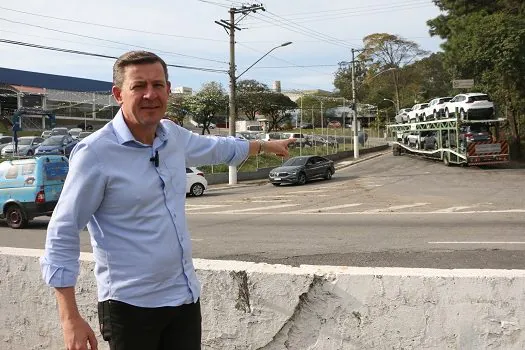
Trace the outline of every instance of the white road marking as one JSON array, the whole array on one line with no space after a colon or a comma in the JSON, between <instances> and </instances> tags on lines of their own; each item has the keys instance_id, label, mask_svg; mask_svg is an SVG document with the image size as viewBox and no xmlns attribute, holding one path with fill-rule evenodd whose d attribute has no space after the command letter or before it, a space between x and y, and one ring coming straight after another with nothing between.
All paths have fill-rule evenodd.
<instances>
[{"instance_id":1,"label":"white road marking","mask_svg":"<svg viewBox=\"0 0 525 350\"><path fill-rule=\"evenodd\" d=\"M525 213L525 209L511 209L507 210L491 210L469 211L445 212L434 211L422 212L411 212L389 211L373 211L351 212L309 212L305 213L298 211L296 215L306 214L307 215L334 215L338 216L353 215L388 215L392 216L399 215L410 215L414 216L423 215L453 215L476 214L502 214ZM244 211L246 215L289 215L293 212L270 212L266 211L254 212L245 212L247 211L264 210L274 208L277 206L270 206L266 207L251 208L246 210L242 210L242 212L234 210L224 211L206 212L206 214L243 214ZM276 207L284 207L297 205L299 204L286 204ZM189 215L194 214L199 214L201 213L188 212Z\"/></svg>"},{"instance_id":2,"label":"white road marking","mask_svg":"<svg viewBox=\"0 0 525 350\"><path fill-rule=\"evenodd\" d=\"M525 244L525 242L523 241L474 241L470 242L466 241L445 241L441 242L437 241L435 242L428 242L428 244Z\"/></svg>"},{"instance_id":3,"label":"white road marking","mask_svg":"<svg viewBox=\"0 0 525 350\"><path fill-rule=\"evenodd\" d=\"M289 192L285 193L288 195L289 194L298 194L313 193L317 193L323 191L321 190L304 190L302 191L297 191Z\"/></svg>"},{"instance_id":4,"label":"white road marking","mask_svg":"<svg viewBox=\"0 0 525 350\"><path fill-rule=\"evenodd\" d=\"M392 206L386 208L375 209L367 210L360 213L373 213L386 212L409 208L413 207L422 206L430 204L431 203L414 203L412 204Z\"/></svg>"},{"instance_id":5,"label":"white road marking","mask_svg":"<svg viewBox=\"0 0 525 350\"><path fill-rule=\"evenodd\" d=\"M346 204L328 207L324 207L318 208L299 210L286 212L289 214L293 214L312 213L319 213L330 210L336 209L340 209L349 207L353 207L358 206L363 204L361 203L353 203L351 204Z\"/></svg>"},{"instance_id":6,"label":"white road marking","mask_svg":"<svg viewBox=\"0 0 525 350\"><path fill-rule=\"evenodd\" d=\"M186 204L186 211L199 210L212 209L222 207L232 206L230 205L214 205L210 204L206 205L202 205Z\"/></svg>"},{"instance_id":7,"label":"white road marking","mask_svg":"<svg viewBox=\"0 0 525 350\"><path fill-rule=\"evenodd\" d=\"M439 210L436 211L442 213L454 212L465 209L467 209L472 208L477 206L458 206L456 207L451 207Z\"/></svg>"},{"instance_id":8,"label":"white road marking","mask_svg":"<svg viewBox=\"0 0 525 350\"><path fill-rule=\"evenodd\" d=\"M228 210L223 212L219 212L219 213L223 214L235 214L248 212L260 210L276 209L281 208L290 207L300 205L298 204L283 204L281 205L277 205L261 207L251 208L240 209Z\"/></svg>"}]
</instances>

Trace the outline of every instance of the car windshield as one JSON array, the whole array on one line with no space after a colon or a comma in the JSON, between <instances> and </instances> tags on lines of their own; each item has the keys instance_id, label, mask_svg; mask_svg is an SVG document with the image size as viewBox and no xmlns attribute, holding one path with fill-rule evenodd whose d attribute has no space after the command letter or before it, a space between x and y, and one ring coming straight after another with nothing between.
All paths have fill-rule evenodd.
<instances>
[{"instance_id":1,"label":"car windshield","mask_svg":"<svg viewBox=\"0 0 525 350\"><path fill-rule=\"evenodd\" d=\"M308 158L304 157L296 157L288 160L284 163L283 162L283 166L296 166L305 165L307 161Z\"/></svg>"},{"instance_id":2,"label":"car windshield","mask_svg":"<svg viewBox=\"0 0 525 350\"><path fill-rule=\"evenodd\" d=\"M18 145L31 145L31 143L33 139L31 138L19 138L18 141Z\"/></svg>"},{"instance_id":3,"label":"car windshield","mask_svg":"<svg viewBox=\"0 0 525 350\"><path fill-rule=\"evenodd\" d=\"M79 135L81 131L77 130L70 130L69 132L71 136L75 136Z\"/></svg>"},{"instance_id":4,"label":"car windshield","mask_svg":"<svg viewBox=\"0 0 525 350\"><path fill-rule=\"evenodd\" d=\"M479 95L475 96L470 96L468 99L469 102L484 101L489 101L489 99L488 95Z\"/></svg>"},{"instance_id":5,"label":"car windshield","mask_svg":"<svg viewBox=\"0 0 525 350\"><path fill-rule=\"evenodd\" d=\"M62 143L63 138L60 136L53 136L42 142L43 147L44 146L54 146L61 145Z\"/></svg>"},{"instance_id":6,"label":"car windshield","mask_svg":"<svg viewBox=\"0 0 525 350\"><path fill-rule=\"evenodd\" d=\"M440 99L438 103L441 104L447 102L448 102L453 98L449 97L448 98L444 98Z\"/></svg>"}]
</instances>

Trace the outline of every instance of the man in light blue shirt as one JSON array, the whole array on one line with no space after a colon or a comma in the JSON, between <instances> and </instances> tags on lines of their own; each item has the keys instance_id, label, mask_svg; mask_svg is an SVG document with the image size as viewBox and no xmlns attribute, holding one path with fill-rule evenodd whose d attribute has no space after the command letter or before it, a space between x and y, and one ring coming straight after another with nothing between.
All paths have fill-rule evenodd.
<instances>
[{"instance_id":1,"label":"man in light blue shirt","mask_svg":"<svg viewBox=\"0 0 525 350\"><path fill-rule=\"evenodd\" d=\"M263 151L288 156L288 144L295 140L283 140L268 142L248 141L229 138L199 136L163 118L166 110L170 86L165 62L155 54L142 51L133 51L125 54L116 61L113 72L114 86L112 92L121 108L112 121L80 142L71 153L69 171L63 190L48 227L45 254L40 260L44 281L55 288L66 349L89 349L97 349L97 342L93 331L80 315L75 300L74 288L79 271L79 232L87 225L91 237L98 290L100 330L111 349L200 349L201 334L200 287L192 262L191 243L185 217L186 177L186 166L223 163L238 164L248 156Z\"/></svg>"}]
</instances>

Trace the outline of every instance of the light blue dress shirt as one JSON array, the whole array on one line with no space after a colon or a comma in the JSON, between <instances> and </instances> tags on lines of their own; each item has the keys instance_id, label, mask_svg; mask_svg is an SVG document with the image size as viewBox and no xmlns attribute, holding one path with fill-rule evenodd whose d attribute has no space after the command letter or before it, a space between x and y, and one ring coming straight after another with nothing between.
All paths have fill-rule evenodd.
<instances>
[{"instance_id":1,"label":"light blue dress shirt","mask_svg":"<svg viewBox=\"0 0 525 350\"><path fill-rule=\"evenodd\" d=\"M186 166L223 163L238 164L248 156L249 143L232 137L204 137L193 133L168 120L161 120L152 146L143 144L135 140L119 111L111 122L79 143L71 153L69 171L60 198L49 223L44 254L40 260L43 277L46 283L54 287L69 287L75 285L79 273L80 231L87 225L91 238L94 259L99 301L111 299L142 307L176 306L197 301L200 295L200 285L193 266L190 236L185 216L186 180ZM159 155L159 167L149 160L156 151Z\"/></svg>"}]
</instances>

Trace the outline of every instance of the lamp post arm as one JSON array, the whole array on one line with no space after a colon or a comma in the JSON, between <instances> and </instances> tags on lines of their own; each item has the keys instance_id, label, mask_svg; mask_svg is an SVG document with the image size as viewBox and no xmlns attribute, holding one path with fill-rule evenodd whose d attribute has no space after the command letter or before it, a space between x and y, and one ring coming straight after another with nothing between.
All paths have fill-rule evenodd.
<instances>
[{"instance_id":1,"label":"lamp post arm","mask_svg":"<svg viewBox=\"0 0 525 350\"><path fill-rule=\"evenodd\" d=\"M282 46L278 46L273 48L257 60L252 64L236 77L236 81L238 79L245 73L255 65L272 52L276 49Z\"/></svg>"}]
</instances>

